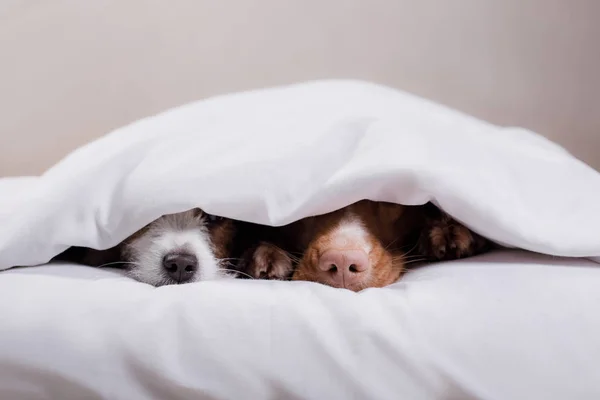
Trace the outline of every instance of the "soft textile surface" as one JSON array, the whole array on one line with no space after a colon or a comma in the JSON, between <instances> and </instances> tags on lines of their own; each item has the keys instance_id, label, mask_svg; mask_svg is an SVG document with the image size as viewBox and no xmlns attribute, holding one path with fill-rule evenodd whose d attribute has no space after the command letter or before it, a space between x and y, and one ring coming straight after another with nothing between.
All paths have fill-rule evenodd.
<instances>
[{"instance_id":1,"label":"soft textile surface","mask_svg":"<svg viewBox=\"0 0 600 400\"><path fill-rule=\"evenodd\" d=\"M102 249L112 246L160 215L200 206L209 213L278 226L306 216L326 212L364 198L418 205L431 200L476 231L502 244L560 256L600 256L600 239L596 231L600 223L600 175L557 146L535 134L519 129L502 129L395 90L363 82L347 81L317 81L292 86L228 95L190 104L129 125L76 151L41 177L0 215L0 268L43 263L72 244Z\"/></svg>"},{"instance_id":2,"label":"soft textile surface","mask_svg":"<svg viewBox=\"0 0 600 400\"><path fill-rule=\"evenodd\" d=\"M11 269L0 274L0 398L5 399L257 399L440 399L527 400L600 399L600 312L600 268L591 261L537 255L514 249L464 260L429 266L409 273L403 281L383 289L368 289L358 294L306 282L212 281L156 289L100 269L63 265Z\"/></svg>"},{"instance_id":3,"label":"soft textile surface","mask_svg":"<svg viewBox=\"0 0 600 400\"><path fill-rule=\"evenodd\" d=\"M55 265L10 269L0 274L0 398L221 399L309 398L314 399L600 399L600 341L600 269L590 261L509 250L415 270L394 286L355 293L306 282L216 281L156 288L122 277L118 272L73 265ZM188 105L125 127L76 152L39 178L0 180L0 268L43 263L70 245L108 248L159 215L199 206L215 214L277 225L344 206L362 198L417 204L432 200L472 228L501 243L556 255L599 257L598 220L599 175L538 135L518 129L501 129L403 93L361 82L327 81L227 96Z\"/></svg>"},{"instance_id":4,"label":"soft textile surface","mask_svg":"<svg viewBox=\"0 0 600 400\"><path fill-rule=\"evenodd\" d=\"M39 178L34 176L24 176L22 177L10 177L0 178L0 213L8 213L16 205L21 202L27 190L32 189Z\"/></svg>"}]
</instances>

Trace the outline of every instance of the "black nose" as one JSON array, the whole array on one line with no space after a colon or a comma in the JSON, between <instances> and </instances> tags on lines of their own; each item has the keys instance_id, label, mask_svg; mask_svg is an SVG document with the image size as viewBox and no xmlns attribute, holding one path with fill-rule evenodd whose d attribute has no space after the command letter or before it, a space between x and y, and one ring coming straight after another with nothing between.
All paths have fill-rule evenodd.
<instances>
[{"instance_id":1,"label":"black nose","mask_svg":"<svg viewBox=\"0 0 600 400\"><path fill-rule=\"evenodd\" d=\"M163 257L163 267L169 276L178 283L184 283L192 279L198 269L198 261L195 255L185 253L169 253Z\"/></svg>"}]
</instances>

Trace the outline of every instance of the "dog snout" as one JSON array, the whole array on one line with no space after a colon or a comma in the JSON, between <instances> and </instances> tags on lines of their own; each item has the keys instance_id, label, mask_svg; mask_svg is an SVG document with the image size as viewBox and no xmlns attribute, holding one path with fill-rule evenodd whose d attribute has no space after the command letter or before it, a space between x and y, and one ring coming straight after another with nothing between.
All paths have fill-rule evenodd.
<instances>
[{"instance_id":1,"label":"dog snout","mask_svg":"<svg viewBox=\"0 0 600 400\"><path fill-rule=\"evenodd\" d=\"M369 258L365 251L361 250L345 250L331 249L324 252L319 259L318 266L321 271L330 275L331 279L338 285L342 287L352 286L357 283L362 279L363 273L369 269Z\"/></svg>"},{"instance_id":2,"label":"dog snout","mask_svg":"<svg viewBox=\"0 0 600 400\"><path fill-rule=\"evenodd\" d=\"M179 283L184 283L190 281L194 276L198 269L198 261L196 256L187 253L173 252L164 256L163 261L163 268L172 279Z\"/></svg>"}]
</instances>

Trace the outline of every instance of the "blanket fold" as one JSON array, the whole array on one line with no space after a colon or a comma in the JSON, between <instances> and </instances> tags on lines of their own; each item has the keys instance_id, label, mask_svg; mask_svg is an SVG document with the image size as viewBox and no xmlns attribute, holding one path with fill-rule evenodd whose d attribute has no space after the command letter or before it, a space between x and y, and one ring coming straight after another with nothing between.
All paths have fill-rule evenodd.
<instances>
[{"instance_id":1,"label":"blanket fold","mask_svg":"<svg viewBox=\"0 0 600 400\"><path fill-rule=\"evenodd\" d=\"M431 201L475 231L503 245L559 256L600 257L600 174L578 160L561 147L526 129L498 127L414 96L369 82L325 80L220 96L188 104L125 126L73 152L12 199L10 191L2 191L4 212L0 213L0 269L45 263L72 244L105 250L161 215L199 207L210 213L264 224L282 225L303 217L328 212L365 198L414 205Z\"/></svg>"}]
</instances>

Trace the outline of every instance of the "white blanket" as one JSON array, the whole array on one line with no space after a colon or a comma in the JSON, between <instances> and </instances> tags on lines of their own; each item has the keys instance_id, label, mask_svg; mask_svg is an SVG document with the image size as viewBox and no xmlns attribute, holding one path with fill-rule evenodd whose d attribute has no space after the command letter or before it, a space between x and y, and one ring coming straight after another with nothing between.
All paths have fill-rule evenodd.
<instances>
[{"instance_id":1,"label":"white blanket","mask_svg":"<svg viewBox=\"0 0 600 400\"><path fill-rule=\"evenodd\" d=\"M72 153L35 182L31 190L20 191L18 201L8 201L0 218L0 268L44 263L72 244L100 249L111 247L158 216L199 206L212 214L278 226L303 217L334 210L363 198L409 204L421 204L430 200L476 231L502 244L554 255L600 257L600 212L600 174L572 157L564 149L527 130L500 128L404 93L369 83L350 81L319 81L284 87L228 95L186 105L126 126Z\"/></svg>"}]
</instances>

